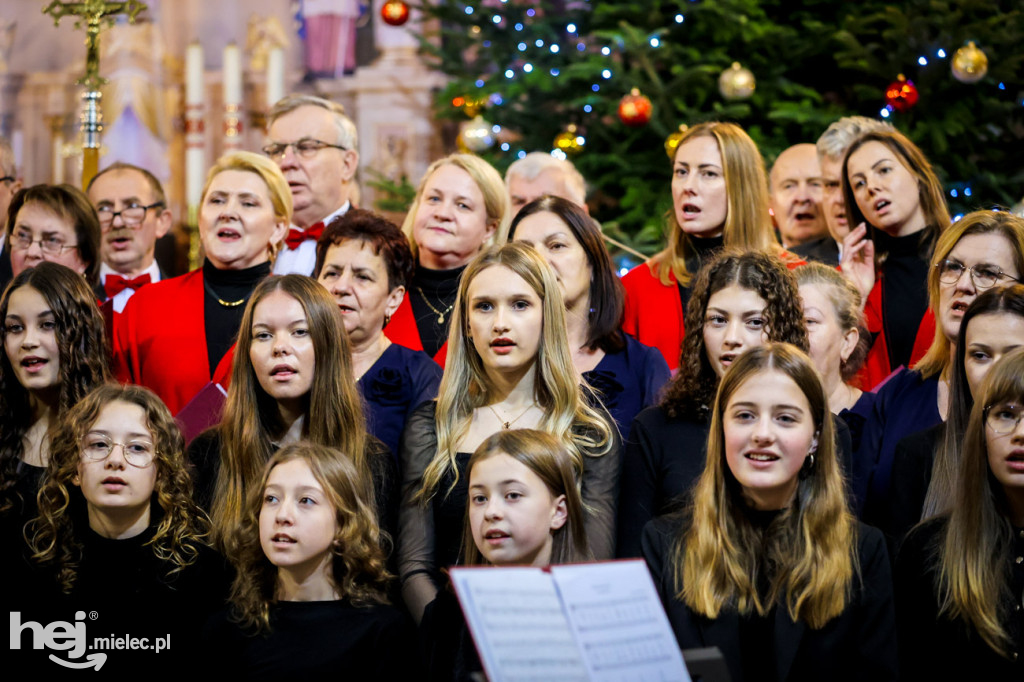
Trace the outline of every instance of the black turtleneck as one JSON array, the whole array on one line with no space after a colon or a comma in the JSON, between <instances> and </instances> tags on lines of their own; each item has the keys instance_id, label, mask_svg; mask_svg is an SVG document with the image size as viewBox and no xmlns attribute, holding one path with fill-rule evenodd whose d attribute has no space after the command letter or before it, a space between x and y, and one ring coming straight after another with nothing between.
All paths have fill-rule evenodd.
<instances>
[{"instance_id":1,"label":"black turtleneck","mask_svg":"<svg viewBox=\"0 0 1024 682\"><path fill-rule=\"evenodd\" d=\"M691 236L689 238L695 252L685 259L686 270L695 278L698 271L713 255L723 247L725 237L721 235L717 237L702 238ZM688 303L692 290L693 279L691 279L690 285L684 286L680 283L678 285L683 313L685 318Z\"/></svg>"},{"instance_id":2,"label":"black turtleneck","mask_svg":"<svg viewBox=\"0 0 1024 682\"><path fill-rule=\"evenodd\" d=\"M460 278L465 266L449 270L434 270L418 265L409 288L410 302L424 351L432 357L438 352L447 339L451 319L454 309ZM439 323L439 312L443 314L443 322Z\"/></svg>"},{"instance_id":3,"label":"black turtleneck","mask_svg":"<svg viewBox=\"0 0 1024 682\"><path fill-rule=\"evenodd\" d=\"M776 604L764 615L759 615L754 609L745 615L740 615L738 632L741 654L741 664L745 679L755 679L771 682L777 679L776 671L775 632L774 627ZM769 532L769 527L785 510L761 510L745 507L744 512L750 522L763 535ZM756 589L763 599L768 593L772 576L769 575L769 567L762 557L758 574Z\"/></svg>"},{"instance_id":4,"label":"black turtleneck","mask_svg":"<svg viewBox=\"0 0 1024 682\"><path fill-rule=\"evenodd\" d=\"M248 268L237 270L217 269L209 260L205 260L203 266L204 290L204 320L210 373L212 377L219 363L236 339L244 311L246 302L257 284L270 273L272 264L268 261ZM226 306L218 301L234 302L244 301L234 306Z\"/></svg>"},{"instance_id":5,"label":"black turtleneck","mask_svg":"<svg viewBox=\"0 0 1024 682\"><path fill-rule=\"evenodd\" d=\"M931 242L920 232L901 237L893 237L879 230L874 230L874 237L877 252L887 254L882 266L882 318L891 369L909 364L919 326L928 306L927 278L930 262Z\"/></svg>"}]
</instances>

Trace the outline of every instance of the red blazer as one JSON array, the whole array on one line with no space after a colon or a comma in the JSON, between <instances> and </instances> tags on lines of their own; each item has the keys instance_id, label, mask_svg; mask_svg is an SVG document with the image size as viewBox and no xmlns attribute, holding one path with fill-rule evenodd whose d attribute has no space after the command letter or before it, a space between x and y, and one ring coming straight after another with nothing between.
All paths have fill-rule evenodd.
<instances>
[{"instance_id":1,"label":"red blazer","mask_svg":"<svg viewBox=\"0 0 1024 682\"><path fill-rule=\"evenodd\" d=\"M670 285L664 285L652 272L648 263L642 263L628 272L622 279L626 292L624 317L622 325L623 330L644 344L658 349L664 357L670 369L675 372L679 364L682 342L685 334L684 313L676 278L669 272Z\"/></svg>"},{"instance_id":2,"label":"red blazer","mask_svg":"<svg viewBox=\"0 0 1024 682\"><path fill-rule=\"evenodd\" d=\"M386 337L393 342L412 350L423 351L423 346L411 305L409 292L406 292L402 302L383 331ZM432 359L444 369L448 347L447 339Z\"/></svg>"},{"instance_id":3,"label":"red blazer","mask_svg":"<svg viewBox=\"0 0 1024 682\"><path fill-rule=\"evenodd\" d=\"M864 309L868 330L876 337L870 349L864 365L856 377L862 390L870 391L892 373L896 368L890 366L883 320L882 293L882 276L880 275L870 293ZM931 345L936 331L936 324L932 310L928 308L921 320L915 338L909 365L912 366L924 356Z\"/></svg>"},{"instance_id":4,"label":"red blazer","mask_svg":"<svg viewBox=\"0 0 1024 682\"><path fill-rule=\"evenodd\" d=\"M212 374L209 365L205 332L203 270L198 269L184 275L145 286L132 296L122 314L115 316L113 340L114 372L119 381L147 386L164 401L174 416L203 388L212 381L227 388L230 376L234 346L225 354Z\"/></svg>"},{"instance_id":5,"label":"red blazer","mask_svg":"<svg viewBox=\"0 0 1024 682\"><path fill-rule=\"evenodd\" d=\"M685 331L684 312L677 282L673 274L669 273L670 285L664 285L653 273L648 263L642 263L631 270L621 279L626 291L625 310L622 329L644 344L659 349L673 373L678 369ZM784 264L791 270L807 263L796 256L783 251Z\"/></svg>"}]
</instances>

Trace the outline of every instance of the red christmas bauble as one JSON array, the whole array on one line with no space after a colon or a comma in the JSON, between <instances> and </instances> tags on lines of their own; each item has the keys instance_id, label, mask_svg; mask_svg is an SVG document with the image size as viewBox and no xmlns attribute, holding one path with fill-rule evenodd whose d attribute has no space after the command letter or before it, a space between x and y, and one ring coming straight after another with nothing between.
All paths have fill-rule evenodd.
<instances>
[{"instance_id":1,"label":"red christmas bauble","mask_svg":"<svg viewBox=\"0 0 1024 682\"><path fill-rule=\"evenodd\" d=\"M632 127L640 127L646 125L651 119L653 107L649 98L641 94L638 89L634 88L630 94L624 96L620 101L618 108L618 116L621 122L626 125Z\"/></svg>"},{"instance_id":2,"label":"red christmas bauble","mask_svg":"<svg viewBox=\"0 0 1024 682\"><path fill-rule=\"evenodd\" d=\"M918 91L912 82L906 79L904 75L900 74L896 80L887 87L885 94L885 98L888 105L898 112L905 112L916 105L919 98Z\"/></svg>"},{"instance_id":3,"label":"red christmas bauble","mask_svg":"<svg viewBox=\"0 0 1024 682\"><path fill-rule=\"evenodd\" d=\"M392 26L401 26L408 20L410 11L408 5L403 0L390 0L383 4L381 10L381 15L383 20L388 24Z\"/></svg>"}]
</instances>

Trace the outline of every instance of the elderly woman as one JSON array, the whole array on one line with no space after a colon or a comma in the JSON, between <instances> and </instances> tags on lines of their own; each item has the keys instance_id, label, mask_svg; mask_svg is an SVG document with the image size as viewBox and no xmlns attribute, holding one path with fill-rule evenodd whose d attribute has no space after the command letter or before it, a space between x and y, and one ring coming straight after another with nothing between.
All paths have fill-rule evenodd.
<instances>
[{"instance_id":1,"label":"elderly woman","mask_svg":"<svg viewBox=\"0 0 1024 682\"><path fill-rule=\"evenodd\" d=\"M206 257L201 269L145 287L134 295L114 325L114 370L121 381L145 385L157 393L175 416L211 381L226 387L231 366L232 350L245 306L256 285L270 273L272 260L291 223L292 201L287 182L276 164L257 154L237 152L222 156L210 170L202 196L198 227Z\"/></svg>"},{"instance_id":2,"label":"elderly woman","mask_svg":"<svg viewBox=\"0 0 1024 682\"><path fill-rule=\"evenodd\" d=\"M10 255L13 276L44 261L54 262L68 267L83 275L91 286L95 286L99 277L101 229L96 212L86 196L78 189L69 185L50 185L40 184L18 191L9 205L7 219L8 230L4 247Z\"/></svg>"},{"instance_id":3,"label":"elderly woman","mask_svg":"<svg viewBox=\"0 0 1024 682\"><path fill-rule=\"evenodd\" d=\"M352 209L343 216L330 222L318 242L314 276L334 298L339 308L351 347L353 373L365 406L367 426L370 433L383 442L397 455L400 438L409 414L422 403L436 398L441 376L440 367L425 353L393 343L383 331L404 299L414 262L408 242L398 227L370 211Z\"/></svg>"},{"instance_id":4,"label":"elderly woman","mask_svg":"<svg viewBox=\"0 0 1024 682\"><path fill-rule=\"evenodd\" d=\"M402 228L410 240L417 264L407 295L395 313L386 333L391 340L414 350L423 350L443 367L447 353L448 332L461 274L467 265L486 245L503 242L509 216L509 198L502 178L494 168L478 157L468 154L454 154L435 162L427 169Z\"/></svg>"}]
</instances>

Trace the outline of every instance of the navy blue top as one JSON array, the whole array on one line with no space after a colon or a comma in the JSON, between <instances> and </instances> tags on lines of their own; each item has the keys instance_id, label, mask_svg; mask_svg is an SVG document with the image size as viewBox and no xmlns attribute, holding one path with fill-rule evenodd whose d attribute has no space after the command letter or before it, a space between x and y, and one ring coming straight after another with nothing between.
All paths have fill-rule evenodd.
<instances>
[{"instance_id":1,"label":"navy blue top","mask_svg":"<svg viewBox=\"0 0 1024 682\"><path fill-rule=\"evenodd\" d=\"M583 377L598 394L607 410L614 419L624 440L628 440L633 420L641 410L656 403L661 390L670 378L670 371L664 358L658 350L643 344L628 335L624 335L626 340L626 348L616 353L607 353L594 369L583 373Z\"/></svg>"},{"instance_id":2,"label":"navy blue top","mask_svg":"<svg viewBox=\"0 0 1024 682\"><path fill-rule=\"evenodd\" d=\"M393 342L357 382L357 386L363 399L368 432L388 446L397 464L400 440L408 417L418 406L437 397L442 370L426 353L409 349Z\"/></svg>"},{"instance_id":3,"label":"navy blue top","mask_svg":"<svg viewBox=\"0 0 1024 682\"><path fill-rule=\"evenodd\" d=\"M853 485L855 511L870 525L874 514L883 513L887 509L893 463L897 443L908 435L928 428L942 421L937 405L938 393L938 376L923 379L919 372L902 368L892 374L877 391L873 409L865 424L861 442L854 462Z\"/></svg>"}]
</instances>

